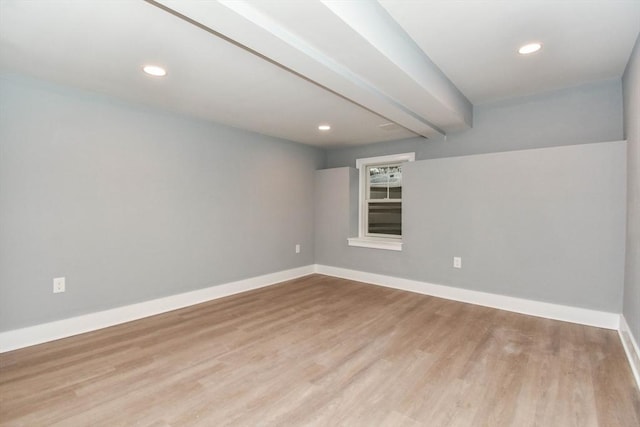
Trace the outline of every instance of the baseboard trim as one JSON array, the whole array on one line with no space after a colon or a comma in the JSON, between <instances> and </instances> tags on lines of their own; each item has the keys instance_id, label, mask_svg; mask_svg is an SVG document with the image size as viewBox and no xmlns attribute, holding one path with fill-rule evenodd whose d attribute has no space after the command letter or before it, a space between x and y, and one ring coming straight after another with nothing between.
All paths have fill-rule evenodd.
<instances>
[{"instance_id":1,"label":"baseboard trim","mask_svg":"<svg viewBox=\"0 0 640 427\"><path fill-rule=\"evenodd\" d=\"M239 293L268 286L311 274L316 270L314 264L301 267L277 272L188 292L84 315L4 332L0 332L0 353L68 337L163 313Z\"/></svg>"},{"instance_id":2,"label":"baseboard trim","mask_svg":"<svg viewBox=\"0 0 640 427\"><path fill-rule=\"evenodd\" d=\"M342 268L316 264L263 275L193 291L102 311L14 330L0 332L0 353L72 336L159 314L235 294L268 286L314 273L353 280L462 302L485 306L540 317L609 329L618 330L635 377L640 387L640 354L637 343L624 318L620 314L536 301L447 286Z\"/></svg>"},{"instance_id":3,"label":"baseboard trim","mask_svg":"<svg viewBox=\"0 0 640 427\"><path fill-rule=\"evenodd\" d=\"M618 331L629 363L638 388L640 389L640 348L637 341L629 327L624 315L620 315L620 327Z\"/></svg>"},{"instance_id":4,"label":"baseboard trim","mask_svg":"<svg viewBox=\"0 0 640 427\"><path fill-rule=\"evenodd\" d=\"M615 330L619 330L620 322L620 314L543 302L453 287L365 272L317 264L314 269L316 273L368 283L433 296L468 303L500 309L513 312L551 319L592 326Z\"/></svg>"}]
</instances>

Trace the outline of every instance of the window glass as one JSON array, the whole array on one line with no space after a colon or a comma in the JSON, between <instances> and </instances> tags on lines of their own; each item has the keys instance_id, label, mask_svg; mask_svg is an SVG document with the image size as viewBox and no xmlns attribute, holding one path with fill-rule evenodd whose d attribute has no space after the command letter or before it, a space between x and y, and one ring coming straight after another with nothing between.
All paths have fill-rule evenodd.
<instances>
[{"instance_id":1,"label":"window glass","mask_svg":"<svg viewBox=\"0 0 640 427\"><path fill-rule=\"evenodd\" d=\"M370 166L367 168L368 174L368 199L402 199L402 178L401 165L376 166Z\"/></svg>"},{"instance_id":2,"label":"window glass","mask_svg":"<svg viewBox=\"0 0 640 427\"><path fill-rule=\"evenodd\" d=\"M400 164L395 166L389 167L389 199L402 199L402 174Z\"/></svg>"},{"instance_id":3,"label":"window glass","mask_svg":"<svg viewBox=\"0 0 640 427\"><path fill-rule=\"evenodd\" d=\"M395 235L402 236L401 217L402 206L401 202L368 202L368 227L367 234L374 234Z\"/></svg>"},{"instance_id":4,"label":"window glass","mask_svg":"<svg viewBox=\"0 0 640 427\"><path fill-rule=\"evenodd\" d=\"M369 199L387 199L388 197L389 174L388 167L382 166L370 166L368 169L368 185Z\"/></svg>"},{"instance_id":5,"label":"window glass","mask_svg":"<svg viewBox=\"0 0 640 427\"><path fill-rule=\"evenodd\" d=\"M365 202L366 222L366 235L393 236L401 236L401 214L402 180L401 163L387 164L371 165L367 166L367 198Z\"/></svg>"}]
</instances>

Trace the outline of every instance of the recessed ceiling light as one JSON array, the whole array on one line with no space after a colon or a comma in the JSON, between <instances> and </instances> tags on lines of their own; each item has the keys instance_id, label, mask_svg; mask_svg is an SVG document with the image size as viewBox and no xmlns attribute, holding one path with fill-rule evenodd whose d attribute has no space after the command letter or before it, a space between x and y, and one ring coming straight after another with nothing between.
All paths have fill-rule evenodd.
<instances>
[{"instance_id":1,"label":"recessed ceiling light","mask_svg":"<svg viewBox=\"0 0 640 427\"><path fill-rule=\"evenodd\" d=\"M148 74L154 76L161 77L166 75L167 73L165 69L159 66L153 65L146 65L143 67L143 71Z\"/></svg>"},{"instance_id":2,"label":"recessed ceiling light","mask_svg":"<svg viewBox=\"0 0 640 427\"><path fill-rule=\"evenodd\" d=\"M520 47L518 51L519 54L526 55L531 54L537 52L542 48L542 44L537 42L532 43L526 44Z\"/></svg>"},{"instance_id":3,"label":"recessed ceiling light","mask_svg":"<svg viewBox=\"0 0 640 427\"><path fill-rule=\"evenodd\" d=\"M322 124L318 126L318 129L321 131L327 131L331 129L331 126L327 124Z\"/></svg>"}]
</instances>

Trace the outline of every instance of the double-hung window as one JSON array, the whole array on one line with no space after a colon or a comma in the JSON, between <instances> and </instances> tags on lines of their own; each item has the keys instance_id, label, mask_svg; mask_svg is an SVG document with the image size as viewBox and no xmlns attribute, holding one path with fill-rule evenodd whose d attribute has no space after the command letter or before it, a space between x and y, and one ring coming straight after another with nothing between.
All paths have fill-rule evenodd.
<instances>
[{"instance_id":1,"label":"double-hung window","mask_svg":"<svg viewBox=\"0 0 640 427\"><path fill-rule=\"evenodd\" d=\"M359 170L359 234L357 238L349 238L349 245L382 249L401 250L402 246L402 169L404 164L415 159L415 153L402 154L361 159L357 160L356 165Z\"/></svg>"}]
</instances>

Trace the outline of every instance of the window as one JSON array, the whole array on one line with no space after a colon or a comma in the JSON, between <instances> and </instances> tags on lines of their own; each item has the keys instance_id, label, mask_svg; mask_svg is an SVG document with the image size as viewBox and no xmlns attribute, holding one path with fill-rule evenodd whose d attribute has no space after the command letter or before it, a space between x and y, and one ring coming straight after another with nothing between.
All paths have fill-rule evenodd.
<instances>
[{"instance_id":1,"label":"window","mask_svg":"<svg viewBox=\"0 0 640 427\"><path fill-rule=\"evenodd\" d=\"M367 181L365 191L365 235L371 237L393 237L397 238L402 236L402 223L401 219L402 199L402 170L400 162L395 164L367 165L365 172Z\"/></svg>"},{"instance_id":2,"label":"window","mask_svg":"<svg viewBox=\"0 0 640 427\"><path fill-rule=\"evenodd\" d=\"M355 246L393 250L402 250L402 169L404 162L415 161L415 153L406 153L396 155L359 159L355 162L359 172L359 236L348 239L349 246Z\"/></svg>"}]
</instances>

